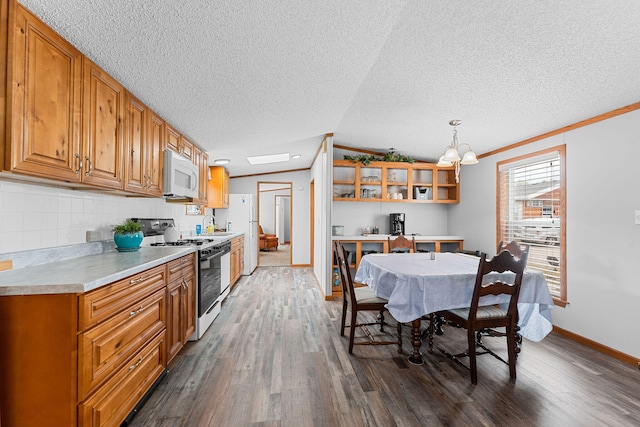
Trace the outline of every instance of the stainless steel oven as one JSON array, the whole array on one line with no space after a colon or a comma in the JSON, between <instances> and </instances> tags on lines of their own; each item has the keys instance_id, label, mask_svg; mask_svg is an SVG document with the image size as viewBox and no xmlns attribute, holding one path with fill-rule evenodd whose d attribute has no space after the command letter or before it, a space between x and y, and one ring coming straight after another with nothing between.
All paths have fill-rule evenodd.
<instances>
[{"instance_id":1,"label":"stainless steel oven","mask_svg":"<svg viewBox=\"0 0 640 427\"><path fill-rule=\"evenodd\" d=\"M198 260L196 286L197 310L196 330L189 340L199 340L219 313L222 302L230 292L230 241L204 237L204 238L180 240L173 242L157 241L150 246L163 245L188 245L197 249ZM173 219L155 219L133 218L141 224L144 235L150 237L163 236L167 228L174 225Z\"/></svg>"},{"instance_id":2,"label":"stainless steel oven","mask_svg":"<svg viewBox=\"0 0 640 427\"><path fill-rule=\"evenodd\" d=\"M220 305L229 292L230 282L230 242L226 241L219 243L214 243L211 245L204 245L198 251L199 260L197 290L197 304L198 316L195 335L192 339L200 339L206 330L211 324L220 311Z\"/></svg>"}]
</instances>

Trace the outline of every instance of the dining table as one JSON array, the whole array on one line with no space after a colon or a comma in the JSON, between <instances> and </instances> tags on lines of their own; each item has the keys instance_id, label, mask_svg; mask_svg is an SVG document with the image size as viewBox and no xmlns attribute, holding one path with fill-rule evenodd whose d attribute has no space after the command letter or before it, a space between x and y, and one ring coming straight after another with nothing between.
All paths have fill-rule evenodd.
<instances>
[{"instance_id":1,"label":"dining table","mask_svg":"<svg viewBox=\"0 0 640 427\"><path fill-rule=\"evenodd\" d=\"M480 259L476 256L460 253L376 253L363 256L358 266L354 280L370 287L377 296L387 300L386 309L399 322L412 324L412 353L409 357L409 361L414 364L423 364L423 359L420 350L422 339L420 328L422 317L440 311L470 306ZM524 273L518 301L518 331L519 335L532 341L540 341L552 330L551 313L554 303L543 274L538 271L527 268ZM488 295L481 298L480 305L504 304L508 301L509 295ZM513 280L514 273L492 273L484 277L486 282L500 279L504 281Z\"/></svg>"}]
</instances>

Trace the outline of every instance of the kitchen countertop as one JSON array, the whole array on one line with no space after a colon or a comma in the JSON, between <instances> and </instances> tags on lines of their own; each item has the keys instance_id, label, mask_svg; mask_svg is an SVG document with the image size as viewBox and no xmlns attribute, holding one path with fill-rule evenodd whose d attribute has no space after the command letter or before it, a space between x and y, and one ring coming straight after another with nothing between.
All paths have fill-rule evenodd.
<instances>
[{"instance_id":1,"label":"kitchen countertop","mask_svg":"<svg viewBox=\"0 0 640 427\"><path fill-rule=\"evenodd\" d=\"M87 292L113 282L165 263L196 251L194 247L180 246L165 246L163 247L143 247L135 252L124 252L112 251L34 266L0 272L0 296L7 295L24 295L78 293Z\"/></svg>"},{"instance_id":2,"label":"kitchen countertop","mask_svg":"<svg viewBox=\"0 0 640 427\"><path fill-rule=\"evenodd\" d=\"M357 241L359 240L364 241L387 240L388 236L394 239L397 236L386 234L372 234L368 235L354 235L336 236L332 236L332 240ZM465 240L462 236L434 235L418 235L414 236L417 242L424 241L430 242L433 241L450 241ZM405 235L406 238L411 239L412 235Z\"/></svg>"},{"instance_id":3,"label":"kitchen countertop","mask_svg":"<svg viewBox=\"0 0 640 427\"><path fill-rule=\"evenodd\" d=\"M223 242L245 234L242 232L214 232L210 234L203 234L195 236L190 236L185 239L204 240L211 239L218 242Z\"/></svg>"}]
</instances>

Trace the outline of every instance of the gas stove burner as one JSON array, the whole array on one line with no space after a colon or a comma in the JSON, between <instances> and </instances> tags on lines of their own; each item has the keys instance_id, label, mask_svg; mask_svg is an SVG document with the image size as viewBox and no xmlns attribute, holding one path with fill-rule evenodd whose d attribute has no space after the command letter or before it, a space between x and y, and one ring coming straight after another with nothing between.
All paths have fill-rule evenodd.
<instances>
[{"instance_id":1,"label":"gas stove burner","mask_svg":"<svg viewBox=\"0 0 640 427\"><path fill-rule=\"evenodd\" d=\"M161 242L151 243L150 246L194 246L202 249L211 247L216 246L216 241L212 239L184 239L174 242Z\"/></svg>"},{"instance_id":2,"label":"gas stove burner","mask_svg":"<svg viewBox=\"0 0 640 427\"><path fill-rule=\"evenodd\" d=\"M150 246L183 246L189 244L186 242L182 241L179 241L175 242L163 242L151 243Z\"/></svg>"},{"instance_id":3,"label":"gas stove burner","mask_svg":"<svg viewBox=\"0 0 640 427\"><path fill-rule=\"evenodd\" d=\"M190 244L200 246L206 243L210 243L212 241L208 239L186 239L182 241L187 243L185 244Z\"/></svg>"}]
</instances>

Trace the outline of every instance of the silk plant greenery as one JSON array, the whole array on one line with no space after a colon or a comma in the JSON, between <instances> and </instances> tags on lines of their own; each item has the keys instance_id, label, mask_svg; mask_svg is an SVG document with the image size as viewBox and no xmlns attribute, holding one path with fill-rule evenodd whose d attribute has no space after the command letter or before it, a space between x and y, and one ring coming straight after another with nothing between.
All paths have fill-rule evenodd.
<instances>
[{"instance_id":1,"label":"silk plant greenery","mask_svg":"<svg viewBox=\"0 0 640 427\"><path fill-rule=\"evenodd\" d=\"M123 222L123 223L113 226L113 231L118 234L132 234L141 231L141 226L139 222L136 222L129 218Z\"/></svg>"},{"instance_id":2,"label":"silk plant greenery","mask_svg":"<svg viewBox=\"0 0 640 427\"><path fill-rule=\"evenodd\" d=\"M401 155L394 151L390 151L383 155L385 156L380 157L373 155L366 154L350 155L345 155L343 156L345 160L349 160L355 163L359 162L363 164L363 165L367 165L371 162L379 161L390 162L403 162L414 163L415 161L414 159L408 156Z\"/></svg>"}]
</instances>

